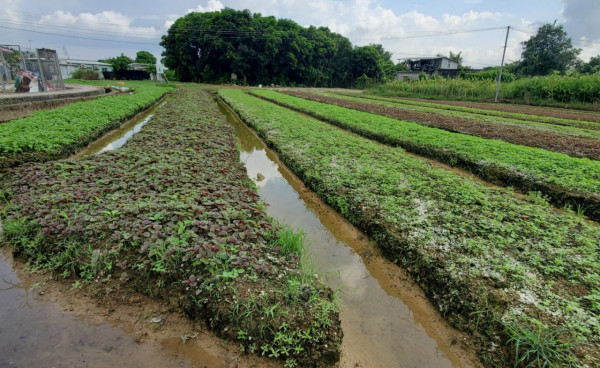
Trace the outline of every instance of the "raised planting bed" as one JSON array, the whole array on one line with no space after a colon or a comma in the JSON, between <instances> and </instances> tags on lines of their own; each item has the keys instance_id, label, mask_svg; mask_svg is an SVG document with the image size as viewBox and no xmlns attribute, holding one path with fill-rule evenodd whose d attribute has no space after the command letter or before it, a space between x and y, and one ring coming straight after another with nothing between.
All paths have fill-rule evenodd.
<instances>
[{"instance_id":1,"label":"raised planting bed","mask_svg":"<svg viewBox=\"0 0 600 368\"><path fill-rule=\"evenodd\" d=\"M9 121L0 125L0 170L16 166L25 162L42 162L67 157L74 153L105 133L120 126L123 122L149 107L168 92L174 90L170 87L145 86L137 89L135 93L115 96L110 96L89 101L75 103L52 110L39 111L28 117Z\"/></svg>"},{"instance_id":2,"label":"raised planting bed","mask_svg":"<svg viewBox=\"0 0 600 368\"><path fill-rule=\"evenodd\" d=\"M305 272L301 258L303 246L302 235L277 225L268 216L238 156L233 129L224 119L211 97L203 89L183 88L175 93L171 101L157 112L154 118L121 149L85 158L24 165L10 170L2 192L8 201L3 218L3 240L34 267L87 286L100 297L114 298L122 293L143 292L180 308L190 317L204 319L217 334L231 341L239 342L247 351L282 359L287 366L324 366L338 361L342 335L335 295L309 272Z\"/></svg>"},{"instance_id":3,"label":"raised planting bed","mask_svg":"<svg viewBox=\"0 0 600 368\"><path fill-rule=\"evenodd\" d=\"M599 289L600 259L600 226L572 213L558 212L536 195L524 200L516 199L511 191L500 188L490 188L452 172L430 165L426 161L407 154L403 149L378 144L330 125L249 95L239 90L221 89L219 95L277 151L282 159L301 179L354 224L373 237L385 256L408 270L420 284L439 311L456 327L473 333L482 341L481 356L486 366L508 367L525 356L524 363L539 366L595 365L600 357ZM545 354L536 362L536 353Z\"/></svg>"},{"instance_id":4,"label":"raised planting bed","mask_svg":"<svg viewBox=\"0 0 600 368\"><path fill-rule=\"evenodd\" d=\"M516 106L512 105L510 111L500 110L482 107L489 105L479 104L475 106L468 106L451 104L452 101L439 101L433 102L419 99L393 98L362 94L361 93L360 98L382 101L391 102L398 105L411 106L461 112L486 116L494 116L519 120L524 121L538 122L556 125L577 127L587 129L596 130L600 130L600 114L591 112L569 110L565 110L561 113L555 112L560 109L546 108L530 108L522 112L518 110L521 106ZM350 94L340 94L347 97Z\"/></svg>"},{"instance_id":5,"label":"raised planting bed","mask_svg":"<svg viewBox=\"0 0 600 368\"><path fill-rule=\"evenodd\" d=\"M453 166L463 167L487 180L515 187L525 192L540 192L554 203L562 207L569 206L595 220L600 220L600 162L584 158L578 158L537 148L523 146L500 141L456 133L333 105L303 99L267 90L252 90L253 94L268 99L386 144L403 147L409 151L438 160Z\"/></svg>"},{"instance_id":6,"label":"raised planting bed","mask_svg":"<svg viewBox=\"0 0 600 368\"><path fill-rule=\"evenodd\" d=\"M491 139L497 139L511 143L529 146L567 154L576 157L584 157L600 161L600 131L592 131L570 127L528 122L521 122L510 119L488 118L478 115L459 112L451 112L429 108L422 112L418 107L395 104L387 101L372 100L331 94L316 94L293 91L286 92L289 95L357 110L385 116L396 119L413 122L446 130Z\"/></svg>"},{"instance_id":7,"label":"raised planting bed","mask_svg":"<svg viewBox=\"0 0 600 368\"><path fill-rule=\"evenodd\" d=\"M487 111L494 110L500 112L509 112L519 114L525 114L532 115L534 119L540 116L552 117L561 119L587 121L600 123L600 113L591 111L569 109L563 108L539 107L528 105L507 104L501 103L456 101L442 100L431 100L415 98L392 98L393 101L402 100L440 104L439 105L459 106L485 110ZM385 97L369 95L368 98L377 98L388 99Z\"/></svg>"}]
</instances>

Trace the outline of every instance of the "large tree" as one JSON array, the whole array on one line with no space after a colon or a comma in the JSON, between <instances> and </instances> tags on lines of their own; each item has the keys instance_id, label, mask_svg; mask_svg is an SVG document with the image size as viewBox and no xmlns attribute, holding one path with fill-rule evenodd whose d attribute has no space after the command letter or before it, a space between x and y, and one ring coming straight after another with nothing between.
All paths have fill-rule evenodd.
<instances>
[{"instance_id":1,"label":"large tree","mask_svg":"<svg viewBox=\"0 0 600 368\"><path fill-rule=\"evenodd\" d=\"M377 78L382 74L379 62L382 57L375 47L368 45L370 46L355 47L353 54L352 70L355 78L360 77L364 75L370 78Z\"/></svg>"},{"instance_id":2,"label":"large tree","mask_svg":"<svg viewBox=\"0 0 600 368\"><path fill-rule=\"evenodd\" d=\"M156 72L156 64L157 60L155 56L150 53L150 52L141 50L143 51L138 51L136 54L135 62L137 63L144 64L148 64L148 65L145 70L147 72L151 74L157 73Z\"/></svg>"},{"instance_id":3,"label":"large tree","mask_svg":"<svg viewBox=\"0 0 600 368\"><path fill-rule=\"evenodd\" d=\"M556 22L553 24L546 24L539 28L537 34L522 43L523 46L522 59L517 69L519 74L527 76L539 76L548 75L555 71L563 73L569 68L575 65L578 56L581 50L573 47L571 39L567 35L562 26L557 26Z\"/></svg>"},{"instance_id":4,"label":"large tree","mask_svg":"<svg viewBox=\"0 0 600 368\"><path fill-rule=\"evenodd\" d=\"M288 19L278 19L254 14L247 10L240 11L227 8L217 12L191 13L176 20L162 39L161 44L164 48L162 61L170 70L174 70L181 81L228 82L233 72L243 83L318 86L350 86L353 71L355 78L363 74L373 77L381 76L376 62L380 57L377 50L369 46L370 51L366 52L354 50L349 40L325 27L303 27ZM369 53L375 56L374 63L365 62ZM361 63L360 67L354 68L356 62Z\"/></svg>"}]
</instances>

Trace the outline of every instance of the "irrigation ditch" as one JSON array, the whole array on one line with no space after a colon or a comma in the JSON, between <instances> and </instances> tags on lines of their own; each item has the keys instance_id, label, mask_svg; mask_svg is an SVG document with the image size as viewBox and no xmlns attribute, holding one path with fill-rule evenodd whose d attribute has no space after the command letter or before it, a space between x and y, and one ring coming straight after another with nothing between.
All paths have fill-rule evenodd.
<instances>
[{"instance_id":1,"label":"irrigation ditch","mask_svg":"<svg viewBox=\"0 0 600 368\"><path fill-rule=\"evenodd\" d=\"M325 203L279 160L278 156L222 101L218 100L221 111L233 127L240 142L240 158L246 167L248 175L257 185L259 195L268 204L267 211L272 217L285 224L303 230L310 245L309 254L317 272L333 290L340 289L343 305L340 315L344 334L340 367L385 367L400 366L473 367L478 365L474 347L468 336L450 327L428 301L420 288L398 267L380 256L374 245L365 234L361 232Z\"/></svg>"},{"instance_id":2,"label":"irrigation ditch","mask_svg":"<svg viewBox=\"0 0 600 368\"><path fill-rule=\"evenodd\" d=\"M367 237L325 204L279 161L276 154L271 150L223 104L219 102L219 108L233 127L240 144L240 157L267 207L268 214L280 222L304 230L310 245L310 257L319 276L330 288L339 290L343 303L341 318L344 335L340 367L384 367L399 366L473 367L479 365L473 344L466 335L450 327L429 302L418 286L396 266L382 258ZM110 365L160 367L172 366L245 367L276 367L283 363L240 352L236 343L229 343L215 337L204 324L190 321L172 308L145 296L135 296L122 300L100 300L86 292L56 281L49 275L32 274L18 261L14 260L6 247L0 255L0 297L8 302L0 304L0 317L8 323L3 329L17 331L18 339L14 335L2 334L7 340L0 344L1 363L19 366L35 365L42 361L55 365L72 365L85 364L90 367L101 367ZM150 121L155 111L164 106L164 101L141 113L120 127L108 133L71 158L77 158L118 148Z\"/></svg>"}]
</instances>

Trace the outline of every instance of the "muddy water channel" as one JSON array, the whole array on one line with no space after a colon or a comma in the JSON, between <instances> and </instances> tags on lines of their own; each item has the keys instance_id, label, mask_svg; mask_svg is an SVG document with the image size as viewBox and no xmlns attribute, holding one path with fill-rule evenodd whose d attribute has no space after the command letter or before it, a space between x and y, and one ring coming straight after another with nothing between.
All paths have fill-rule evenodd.
<instances>
[{"instance_id":1,"label":"muddy water channel","mask_svg":"<svg viewBox=\"0 0 600 368\"><path fill-rule=\"evenodd\" d=\"M119 323L99 323L74 315L64 313L54 302L39 300L38 285L21 280L12 268L12 261L5 248L0 254L0 367L141 367L167 367L171 366L192 367L188 360L174 360L175 351L171 354L164 354L164 348L159 344L137 344L135 335L126 333L127 326L118 327Z\"/></svg>"},{"instance_id":2,"label":"muddy water channel","mask_svg":"<svg viewBox=\"0 0 600 368\"><path fill-rule=\"evenodd\" d=\"M278 160L277 155L272 151L224 105L219 103L221 110L235 129L241 145L240 158L247 168L248 176L258 185L260 197L268 204L267 212L280 222L305 231L309 247L310 258L314 263L315 271L334 290L339 289L343 305L341 316L344 338L341 367L474 367L475 357L461 346L466 338L444 323L416 285L397 267L378 256L368 238L324 203Z\"/></svg>"},{"instance_id":3,"label":"muddy water channel","mask_svg":"<svg viewBox=\"0 0 600 368\"><path fill-rule=\"evenodd\" d=\"M162 101L154 107L139 114L125 123L119 128L109 132L99 139L89 144L87 147L71 157L72 158L77 158L109 151L122 147L132 136L140 131L144 125L148 123L153 117L155 112L167 103L167 101Z\"/></svg>"}]
</instances>

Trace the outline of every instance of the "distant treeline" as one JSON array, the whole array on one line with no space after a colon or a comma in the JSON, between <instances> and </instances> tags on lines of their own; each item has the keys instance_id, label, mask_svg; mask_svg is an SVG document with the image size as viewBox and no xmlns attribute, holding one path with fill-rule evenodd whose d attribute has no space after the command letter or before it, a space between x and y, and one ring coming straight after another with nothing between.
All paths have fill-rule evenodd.
<instances>
[{"instance_id":1,"label":"distant treeline","mask_svg":"<svg viewBox=\"0 0 600 368\"><path fill-rule=\"evenodd\" d=\"M162 38L161 44L165 49L163 63L182 81L223 83L231 81L234 73L239 84L272 84L290 86L330 86L350 87L361 75L379 80L393 77L396 67L391 60L392 54L384 50L381 45L354 47L347 38L324 27L303 27L288 19L277 19L271 16L265 17L247 10L240 11L227 8L218 12L190 13L176 21Z\"/></svg>"}]
</instances>

